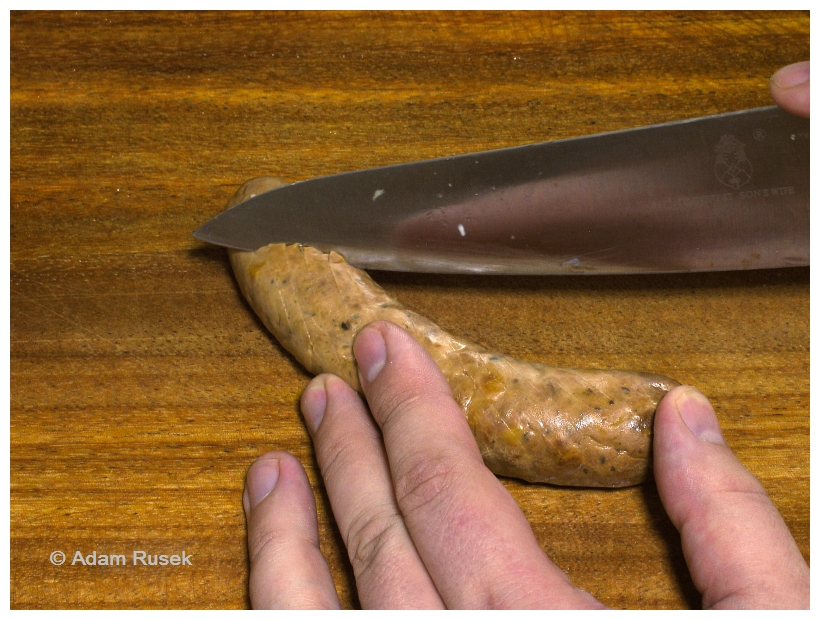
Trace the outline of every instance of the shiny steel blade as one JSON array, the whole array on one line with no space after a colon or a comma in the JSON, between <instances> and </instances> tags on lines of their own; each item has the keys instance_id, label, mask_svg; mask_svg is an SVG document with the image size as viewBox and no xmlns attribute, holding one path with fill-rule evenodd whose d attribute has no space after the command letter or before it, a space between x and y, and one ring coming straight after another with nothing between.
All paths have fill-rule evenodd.
<instances>
[{"instance_id":1,"label":"shiny steel blade","mask_svg":"<svg viewBox=\"0 0 820 620\"><path fill-rule=\"evenodd\" d=\"M272 242L297 242L342 253L352 264L364 268L419 272L536 274L675 272L782 267L809 265L809 121L769 107L629 130L327 176L272 190L225 211L195 232L200 240L250 251Z\"/></svg>"}]
</instances>

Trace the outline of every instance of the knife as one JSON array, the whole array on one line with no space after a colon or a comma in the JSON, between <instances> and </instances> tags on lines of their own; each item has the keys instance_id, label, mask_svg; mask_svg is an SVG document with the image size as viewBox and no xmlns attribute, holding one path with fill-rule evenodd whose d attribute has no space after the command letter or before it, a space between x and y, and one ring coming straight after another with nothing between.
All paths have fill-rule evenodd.
<instances>
[{"instance_id":1,"label":"knife","mask_svg":"<svg viewBox=\"0 0 820 620\"><path fill-rule=\"evenodd\" d=\"M714 271L809 265L809 122L774 106L595 135L331 175L288 185L256 196L218 215L193 233L200 240L249 252L273 242L300 243L341 253L351 264L365 269L449 273L544 274L600 274Z\"/></svg>"}]
</instances>

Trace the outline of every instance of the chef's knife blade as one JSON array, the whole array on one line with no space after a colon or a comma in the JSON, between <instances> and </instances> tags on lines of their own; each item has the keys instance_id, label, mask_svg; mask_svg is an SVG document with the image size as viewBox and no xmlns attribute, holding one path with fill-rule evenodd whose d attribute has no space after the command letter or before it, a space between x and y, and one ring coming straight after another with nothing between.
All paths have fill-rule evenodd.
<instances>
[{"instance_id":1,"label":"chef's knife blade","mask_svg":"<svg viewBox=\"0 0 820 620\"><path fill-rule=\"evenodd\" d=\"M193 234L204 241L250 251L274 242L296 242L342 253L351 264L364 268L419 272L533 274L677 272L783 267L809 265L809 121L769 107L635 129L333 175L300 182L261 194L218 215Z\"/></svg>"}]
</instances>

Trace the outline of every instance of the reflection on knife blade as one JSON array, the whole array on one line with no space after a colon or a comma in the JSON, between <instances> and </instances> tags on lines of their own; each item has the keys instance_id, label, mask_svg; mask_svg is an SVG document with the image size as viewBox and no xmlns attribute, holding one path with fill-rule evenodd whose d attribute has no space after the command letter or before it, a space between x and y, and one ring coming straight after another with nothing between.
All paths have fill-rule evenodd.
<instances>
[{"instance_id":1,"label":"reflection on knife blade","mask_svg":"<svg viewBox=\"0 0 820 620\"><path fill-rule=\"evenodd\" d=\"M250 251L274 242L299 243L342 253L350 263L363 268L414 271L523 274L624 273L745 269L809 264L809 122L772 107L630 130L328 176L294 184L259 195L217 216L194 234L202 240Z\"/></svg>"},{"instance_id":2,"label":"reflection on knife blade","mask_svg":"<svg viewBox=\"0 0 820 620\"><path fill-rule=\"evenodd\" d=\"M396 225L397 244L405 248L423 245L448 246L466 262L473 253L480 265L491 247L492 256L518 260L552 261L554 269L575 272L645 272L721 270L743 268L759 268L808 264L808 251L800 251L809 229L809 209L793 209L794 186L766 190L767 208L749 204L765 197L751 192L727 192L654 202L646 200L647 175L664 172L646 167L639 171L621 170L532 183L498 190L496 194L478 196L470 200L410 217ZM791 225L784 229L783 219L789 218ZM577 198L586 194L598 195L583 199Z\"/></svg>"}]
</instances>

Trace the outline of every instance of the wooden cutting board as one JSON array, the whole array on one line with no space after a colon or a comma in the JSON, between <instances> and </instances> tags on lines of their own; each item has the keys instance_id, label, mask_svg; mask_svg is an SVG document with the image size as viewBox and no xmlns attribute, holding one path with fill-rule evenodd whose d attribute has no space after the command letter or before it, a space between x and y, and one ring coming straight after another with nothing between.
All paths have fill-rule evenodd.
<instances>
[{"instance_id":1,"label":"wooden cutting board","mask_svg":"<svg viewBox=\"0 0 820 620\"><path fill-rule=\"evenodd\" d=\"M273 448L290 450L302 460L315 487L322 539L344 606L358 606L351 573L296 403L309 375L270 337L240 297L223 250L193 240L191 231L221 210L235 187L251 176L273 174L296 180L329 173L639 126L770 104L767 78L782 65L809 58L809 13L18 13L11 13L10 370L10 603L12 608L215 608L248 606L246 532L241 503L244 473L256 457ZM769 491L808 560L809 546L809 269L760 272L606 277L466 277L375 273L389 293L458 334L518 357L563 366L618 367L659 372L698 386L712 399L730 445ZM673 529L652 484L616 491L565 489L503 480L525 513L544 549L576 584L613 606L627 608L699 606ZM184 566L131 566L134 552L187 556ZM85 558L125 554L129 566L82 565L75 557Z\"/></svg>"}]
</instances>

